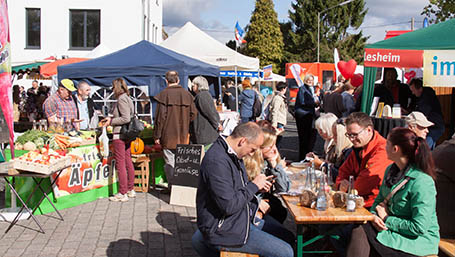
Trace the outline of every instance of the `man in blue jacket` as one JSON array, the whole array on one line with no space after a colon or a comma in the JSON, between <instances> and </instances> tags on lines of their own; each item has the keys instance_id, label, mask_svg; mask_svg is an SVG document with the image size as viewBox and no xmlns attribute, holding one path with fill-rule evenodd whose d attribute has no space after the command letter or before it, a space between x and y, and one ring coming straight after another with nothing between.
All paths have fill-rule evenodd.
<instances>
[{"instance_id":1,"label":"man in blue jacket","mask_svg":"<svg viewBox=\"0 0 455 257\"><path fill-rule=\"evenodd\" d=\"M192 241L193 247L200 256L219 256L219 250L258 254L266 257L278 256L282 257L293 256L293 249L288 243L264 231L268 224L256 222L255 215L258 209L258 201L255 195L258 191L265 192L270 190L272 176L267 177L263 174L258 175L253 181L249 182L242 158L247 155L252 154L263 144L263 130L256 124L252 122L239 124L228 138L219 137L205 155L200 168L199 182L196 201L198 229L193 236Z\"/></svg>"}]
</instances>

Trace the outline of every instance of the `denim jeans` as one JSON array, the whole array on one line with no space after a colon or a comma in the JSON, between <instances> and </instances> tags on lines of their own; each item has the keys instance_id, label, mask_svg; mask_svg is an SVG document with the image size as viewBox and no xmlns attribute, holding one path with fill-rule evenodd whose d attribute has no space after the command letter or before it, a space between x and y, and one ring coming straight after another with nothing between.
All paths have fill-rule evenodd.
<instances>
[{"instance_id":1,"label":"denim jeans","mask_svg":"<svg viewBox=\"0 0 455 257\"><path fill-rule=\"evenodd\" d=\"M429 132L426 138L426 142L432 151L435 147L437 140L442 136L444 132L444 128L429 128Z\"/></svg>"},{"instance_id":2,"label":"denim jeans","mask_svg":"<svg viewBox=\"0 0 455 257\"><path fill-rule=\"evenodd\" d=\"M125 194L129 191L134 190L134 177L135 179L134 171L134 167L132 161L130 147L130 142L126 142L120 139L113 140L114 158L116 161L116 168L118 176L119 191L121 194Z\"/></svg>"},{"instance_id":3,"label":"denim jeans","mask_svg":"<svg viewBox=\"0 0 455 257\"><path fill-rule=\"evenodd\" d=\"M196 252L202 257L218 257L221 250L232 252L237 252L257 254L263 257L290 257L294 256L293 248L288 243L266 232L253 224L250 224L250 230L248 239L246 245L235 247L217 246L207 243L204 239L201 232L198 229L192 237L192 245ZM265 221L264 226L267 230L267 221Z\"/></svg>"}]
</instances>

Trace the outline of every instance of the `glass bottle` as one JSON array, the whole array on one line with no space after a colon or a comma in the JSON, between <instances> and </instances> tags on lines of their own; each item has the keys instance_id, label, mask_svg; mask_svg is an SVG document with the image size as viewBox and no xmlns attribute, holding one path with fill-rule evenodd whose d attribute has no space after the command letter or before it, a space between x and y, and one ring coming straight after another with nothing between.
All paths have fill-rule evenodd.
<instances>
[{"instance_id":1,"label":"glass bottle","mask_svg":"<svg viewBox=\"0 0 455 257\"><path fill-rule=\"evenodd\" d=\"M328 203L327 200L326 186L327 182L326 183L326 178L325 174L322 174L320 178L319 189L317 194L316 209L319 211L325 211L327 208Z\"/></svg>"},{"instance_id":2,"label":"glass bottle","mask_svg":"<svg viewBox=\"0 0 455 257\"><path fill-rule=\"evenodd\" d=\"M346 202L346 211L350 212L354 212L356 207L355 197L354 192L354 181L353 176L350 176L349 179L349 188L347 197Z\"/></svg>"}]
</instances>

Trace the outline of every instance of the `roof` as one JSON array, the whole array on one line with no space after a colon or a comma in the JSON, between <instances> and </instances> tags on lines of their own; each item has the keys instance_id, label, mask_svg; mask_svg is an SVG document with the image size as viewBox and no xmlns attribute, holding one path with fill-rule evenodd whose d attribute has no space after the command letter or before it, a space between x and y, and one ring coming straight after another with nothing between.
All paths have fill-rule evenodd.
<instances>
[{"instance_id":1,"label":"roof","mask_svg":"<svg viewBox=\"0 0 455 257\"><path fill-rule=\"evenodd\" d=\"M187 22L186 24L171 36L160 44L162 46L182 54L187 55L199 60L218 66L222 70L234 70L236 65L239 70L259 70L259 59L243 55L228 47L217 40L211 37L190 22Z\"/></svg>"},{"instance_id":2,"label":"roof","mask_svg":"<svg viewBox=\"0 0 455 257\"><path fill-rule=\"evenodd\" d=\"M127 80L130 84L137 85L151 85L151 77L164 77L165 73L170 70L176 70L179 74L182 86L187 87L188 76L195 76L199 75L217 77L219 76L219 68L217 67L175 52L152 43L148 41L142 40L142 41L110 54L97 58L78 63L71 64L58 67L58 80L69 78L75 80L85 79L97 85L110 86L111 82L118 77L122 77Z\"/></svg>"},{"instance_id":3,"label":"roof","mask_svg":"<svg viewBox=\"0 0 455 257\"><path fill-rule=\"evenodd\" d=\"M365 48L380 49L397 49L420 50L446 50L455 49L455 18L447 21L414 31L397 36L392 38L367 45Z\"/></svg>"}]
</instances>

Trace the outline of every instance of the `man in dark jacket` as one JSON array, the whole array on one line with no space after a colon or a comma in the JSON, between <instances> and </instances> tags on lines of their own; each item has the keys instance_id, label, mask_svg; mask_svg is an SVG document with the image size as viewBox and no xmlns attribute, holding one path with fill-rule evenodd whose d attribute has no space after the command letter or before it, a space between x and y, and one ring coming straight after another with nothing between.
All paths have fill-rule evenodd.
<instances>
[{"instance_id":1,"label":"man in dark jacket","mask_svg":"<svg viewBox=\"0 0 455 257\"><path fill-rule=\"evenodd\" d=\"M440 103L436 95L434 90L430 87L423 87L423 83L421 79L413 78L410 83L410 89L417 98L411 104L412 111L417 111L423 113L430 122L435 124L429 128L429 132L426 138L426 140L431 149L434 149L437 141L443 134L445 130L445 125L443 117Z\"/></svg>"},{"instance_id":2,"label":"man in dark jacket","mask_svg":"<svg viewBox=\"0 0 455 257\"><path fill-rule=\"evenodd\" d=\"M410 102L413 101L414 97L411 92L409 88L406 84L401 83L397 78L398 76L397 72L395 68L384 68L384 76L383 83L377 86L374 90L374 96L380 98L378 102L384 102L384 104L393 107L394 104L400 104L400 107L406 111L408 111Z\"/></svg>"},{"instance_id":3,"label":"man in dark jacket","mask_svg":"<svg viewBox=\"0 0 455 257\"><path fill-rule=\"evenodd\" d=\"M77 90L77 94L73 95L73 99L76 105L77 109L77 119L81 120L78 126L80 130L85 130L89 129L89 125L92 118L95 112L95 105L92 98L88 97L90 96L91 89L90 85L86 82L83 81L78 84Z\"/></svg>"},{"instance_id":4,"label":"man in dark jacket","mask_svg":"<svg viewBox=\"0 0 455 257\"><path fill-rule=\"evenodd\" d=\"M228 138L219 137L205 155L201 165L196 202L198 229L193 236L192 241L193 247L200 256L219 256L219 250L223 250L258 254L262 256L279 256L284 257L293 256L293 249L289 244L273 235L276 230L271 229L267 221L260 223L255 218L258 207L258 201L255 195L258 191L265 192L270 190L272 176L267 177L262 173L249 183L242 157L253 154L263 143L263 134L261 128L253 122L248 122L237 126Z\"/></svg>"},{"instance_id":5,"label":"man in dark jacket","mask_svg":"<svg viewBox=\"0 0 455 257\"><path fill-rule=\"evenodd\" d=\"M174 166L175 151L177 144L189 144L189 136L190 122L196 119L197 111L193 101L193 96L186 90L179 85L178 71L168 71L165 76L166 82L168 86L153 98L157 101L157 105L155 115L155 126L153 136L155 140L155 144L161 144L163 149L164 159L166 164L164 168L169 185L171 185L173 176Z\"/></svg>"},{"instance_id":6,"label":"man in dark jacket","mask_svg":"<svg viewBox=\"0 0 455 257\"><path fill-rule=\"evenodd\" d=\"M224 93L223 99L223 103L227 106L226 107L232 111L237 111L236 100L237 102L236 97L241 94L238 91L236 94L236 88L233 81L231 80L229 80L226 84L226 89Z\"/></svg>"},{"instance_id":7,"label":"man in dark jacket","mask_svg":"<svg viewBox=\"0 0 455 257\"><path fill-rule=\"evenodd\" d=\"M451 139L445 141L436 147L432 153L437 172L437 179L436 183L437 191L437 203L436 208L438 216L438 221L440 228L440 234L441 238L455 238L455 227L452 220L455 214L455 206L453 203L453 197L455 194L455 171L453 168L453 158L455 155L455 133Z\"/></svg>"}]
</instances>

